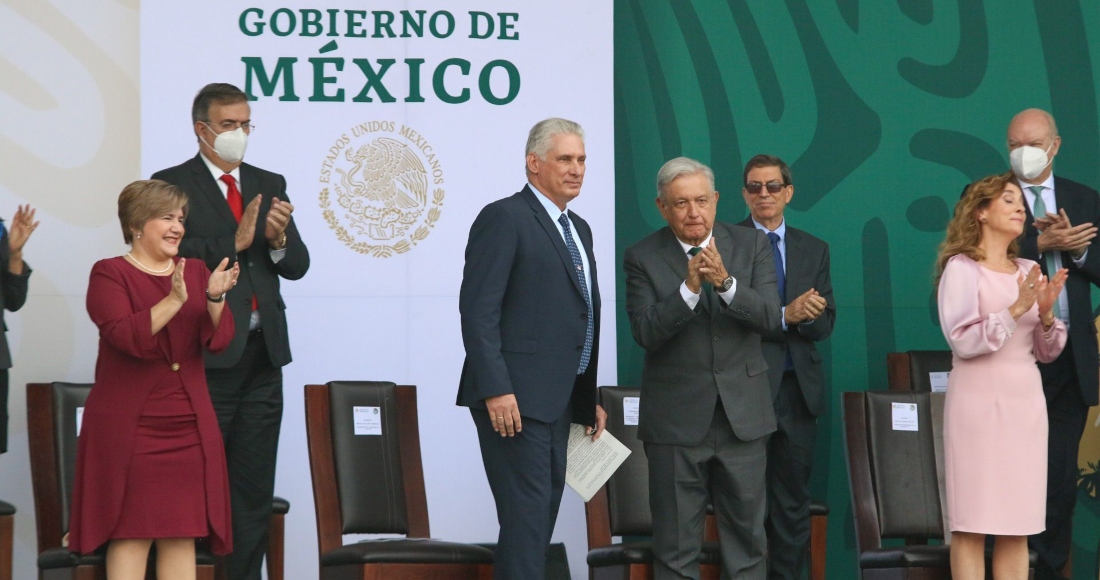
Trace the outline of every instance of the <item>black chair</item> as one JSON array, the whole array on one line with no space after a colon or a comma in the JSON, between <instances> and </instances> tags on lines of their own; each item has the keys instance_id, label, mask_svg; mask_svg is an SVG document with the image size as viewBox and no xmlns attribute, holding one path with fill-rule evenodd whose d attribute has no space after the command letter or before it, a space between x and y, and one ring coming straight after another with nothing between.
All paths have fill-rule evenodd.
<instances>
[{"instance_id":1,"label":"black chair","mask_svg":"<svg viewBox=\"0 0 1100 580\"><path fill-rule=\"evenodd\" d=\"M844 392L843 397L846 455L855 526L859 577L865 580L926 580L950 578L950 547L943 543L944 527L936 453L937 425L942 424L934 415L932 398L941 395L924 392ZM895 430L892 421L892 403L916 404L918 416L918 431ZM885 539L904 539L904 546L884 546ZM1032 571L1038 555L1031 551ZM991 571L991 563L987 558L986 572Z\"/></svg>"},{"instance_id":2,"label":"black chair","mask_svg":"<svg viewBox=\"0 0 1100 580\"><path fill-rule=\"evenodd\" d=\"M92 384L56 383L33 383L27 385L27 406L29 443L39 556L37 561L40 580L100 580L106 577L104 549L89 555L81 555L70 552L62 540L68 531L78 435L76 420L77 409L83 407ZM214 558L209 552L197 550L197 579L214 580ZM156 574L151 566L146 573L149 578Z\"/></svg>"},{"instance_id":3,"label":"black chair","mask_svg":"<svg viewBox=\"0 0 1100 580\"><path fill-rule=\"evenodd\" d=\"M333 580L386 578L415 579L491 579L493 572L493 552L483 547L431 539L421 457L415 387L382 382L339 382L304 387L308 442L318 530L320 578ZM381 435L355 435L355 407L364 407L379 411ZM404 537L343 544L343 534L398 534Z\"/></svg>"},{"instance_id":4,"label":"black chair","mask_svg":"<svg viewBox=\"0 0 1100 580\"><path fill-rule=\"evenodd\" d=\"M896 391L931 392L930 372L948 372L952 370L952 353L948 350L912 350L905 352L887 353L888 380L889 390Z\"/></svg>"},{"instance_id":5,"label":"black chair","mask_svg":"<svg viewBox=\"0 0 1100 580\"><path fill-rule=\"evenodd\" d=\"M587 502L585 507L589 550L587 558L591 580L633 580L653 577L652 528L652 517L649 504L648 465L642 442L637 438L637 426L624 424L623 402L626 397L639 397L640 389L631 387L600 387L600 403L608 415L606 429L632 451L630 455L602 488ZM701 578L716 579L720 576L720 554L717 542L708 541L703 544L700 571ZM632 537L638 538L613 544L613 536Z\"/></svg>"}]
</instances>

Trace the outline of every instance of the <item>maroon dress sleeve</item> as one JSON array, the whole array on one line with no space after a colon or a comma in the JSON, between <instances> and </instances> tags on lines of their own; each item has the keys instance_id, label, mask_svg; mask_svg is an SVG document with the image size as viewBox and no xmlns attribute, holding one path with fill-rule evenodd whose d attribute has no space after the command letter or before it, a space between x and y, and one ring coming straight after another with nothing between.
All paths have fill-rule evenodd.
<instances>
[{"instance_id":1,"label":"maroon dress sleeve","mask_svg":"<svg viewBox=\"0 0 1100 580\"><path fill-rule=\"evenodd\" d=\"M92 270L86 300L86 306L91 319L99 329L100 337L114 349L136 358L147 359L163 358L160 342L165 339L163 333L152 334L151 308L136 311L125 283L120 272L109 266L104 260L96 263Z\"/></svg>"}]
</instances>

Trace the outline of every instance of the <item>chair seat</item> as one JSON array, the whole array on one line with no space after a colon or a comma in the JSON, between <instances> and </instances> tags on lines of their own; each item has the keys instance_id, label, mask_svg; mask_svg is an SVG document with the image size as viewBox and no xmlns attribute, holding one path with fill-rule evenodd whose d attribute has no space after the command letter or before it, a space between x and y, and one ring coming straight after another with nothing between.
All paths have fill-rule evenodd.
<instances>
[{"instance_id":1,"label":"chair seat","mask_svg":"<svg viewBox=\"0 0 1100 580\"><path fill-rule=\"evenodd\" d=\"M1 501L0 502L0 516L10 516L16 514L16 508L11 504Z\"/></svg>"},{"instance_id":2,"label":"chair seat","mask_svg":"<svg viewBox=\"0 0 1100 580\"><path fill-rule=\"evenodd\" d=\"M492 564L494 557L492 551L481 546L430 539L395 538L391 539L367 540L354 544L345 545L322 555L320 560L321 566L333 566L369 563L465 564Z\"/></svg>"},{"instance_id":3,"label":"chair seat","mask_svg":"<svg viewBox=\"0 0 1100 580\"><path fill-rule=\"evenodd\" d=\"M868 550L862 553L859 559L860 567L864 569L879 568L950 568L950 547L946 545L912 545ZM1033 550L1029 550L1029 564L1031 568L1035 567L1038 561L1038 554ZM992 550L987 550L986 555L987 563L991 565L992 557Z\"/></svg>"},{"instance_id":4,"label":"chair seat","mask_svg":"<svg viewBox=\"0 0 1100 580\"><path fill-rule=\"evenodd\" d=\"M283 498L277 496L273 497L272 510L273 513L276 514L284 515L288 513L290 508L290 504L289 501Z\"/></svg>"},{"instance_id":5,"label":"chair seat","mask_svg":"<svg viewBox=\"0 0 1100 580\"><path fill-rule=\"evenodd\" d=\"M638 542L626 542L598 548L589 551L586 562L592 567L620 566L635 564L651 564L653 560L652 541L640 541ZM700 559L701 564L716 565L720 564L720 550L717 542L704 542Z\"/></svg>"},{"instance_id":6,"label":"chair seat","mask_svg":"<svg viewBox=\"0 0 1100 580\"><path fill-rule=\"evenodd\" d=\"M829 509L827 505L823 503L815 501L811 501L810 506L810 516L820 516L829 514Z\"/></svg>"},{"instance_id":7,"label":"chair seat","mask_svg":"<svg viewBox=\"0 0 1100 580\"><path fill-rule=\"evenodd\" d=\"M71 552L65 547L49 549L39 554L37 562L39 570L66 569L87 565L94 566L106 566L106 548L102 547L92 554L82 555ZM215 565L215 559L211 552L200 543L196 550L196 564L200 566L211 566Z\"/></svg>"}]
</instances>

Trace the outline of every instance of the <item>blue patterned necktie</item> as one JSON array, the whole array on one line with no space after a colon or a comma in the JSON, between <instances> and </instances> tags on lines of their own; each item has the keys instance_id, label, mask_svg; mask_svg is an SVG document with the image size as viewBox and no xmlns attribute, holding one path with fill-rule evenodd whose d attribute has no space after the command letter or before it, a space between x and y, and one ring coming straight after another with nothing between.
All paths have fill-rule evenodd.
<instances>
[{"instance_id":1,"label":"blue patterned necktie","mask_svg":"<svg viewBox=\"0 0 1100 580\"><path fill-rule=\"evenodd\" d=\"M767 236L770 240L773 252L773 256L776 272L779 297L781 306L786 306L785 289L785 269L783 260L779 245L780 239L779 235L774 232L767 232ZM793 369L793 360L788 346L785 353L784 370L789 370Z\"/></svg>"},{"instance_id":2,"label":"blue patterned necktie","mask_svg":"<svg viewBox=\"0 0 1100 580\"><path fill-rule=\"evenodd\" d=\"M1028 188L1035 196L1033 215L1037 219L1046 216L1048 212L1043 199L1042 194L1044 187L1040 185L1028 186ZM1043 264L1045 267L1048 278L1057 272L1055 260L1055 251L1051 250L1044 253L1043 258ZM1053 313L1056 318L1061 318L1058 300L1055 300L1053 307Z\"/></svg>"},{"instance_id":3,"label":"blue patterned necktie","mask_svg":"<svg viewBox=\"0 0 1100 580\"><path fill-rule=\"evenodd\" d=\"M594 320L592 300L587 289L586 276L581 255L572 235L570 224L567 214L563 212L558 219L563 230L565 242L570 254L587 307L587 325L585 339L577 373L578 375L584 373L590 361L594 337Z\"/></svg>"}]
</instances>

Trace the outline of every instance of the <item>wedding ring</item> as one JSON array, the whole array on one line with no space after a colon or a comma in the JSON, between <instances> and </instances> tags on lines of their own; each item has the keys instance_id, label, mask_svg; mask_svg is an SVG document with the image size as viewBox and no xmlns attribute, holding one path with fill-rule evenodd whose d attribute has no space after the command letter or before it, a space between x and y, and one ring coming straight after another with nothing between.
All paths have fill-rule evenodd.
<instances>
[{"instance_id":1,"label":"wedding ring","mask_svg":"<svg viewBox=\"0 0 1100 580\"><path fill-rule=\"evenodd\" d=\"M1035 288L1034 287L1034 284L1029 284L1028 288L1031 289Z\"/></svg>"}]
</instances>

